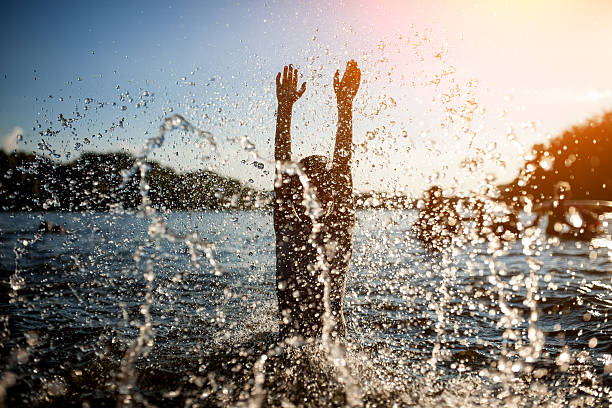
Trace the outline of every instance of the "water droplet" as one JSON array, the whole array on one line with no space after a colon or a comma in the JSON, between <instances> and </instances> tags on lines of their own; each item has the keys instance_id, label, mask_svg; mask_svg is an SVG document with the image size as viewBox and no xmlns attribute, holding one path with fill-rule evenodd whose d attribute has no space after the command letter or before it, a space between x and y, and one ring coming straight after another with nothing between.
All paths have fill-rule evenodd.
<instances>
[{"instance_id":1,"label":"water droplet","mask_svg":"<svg viewBox=\"0 0 612 408\"><path fill-rule=\"evenodd\" d=\"M542 169L546 171L550 171L553 167L554 162L554 158L551 156L545 156L540 160L539 164Z\"/></svg>"},{"instance_id":2,"label":"water droplet","mask_svg":"<svg viewBox=\"0 0 612 408\"><path fill-rule=\"evenodd\" d=\"M578 210L574 207L570 207L568 210L569 220L570 224L575 228L581 228L583 224L583 220L581 215Z\"/></svg>"},{"instance_id":3,"label":"water droplet","mask_svg":"<svg viewBox=\"0 0 612 408\"><path fill-rule=\"evenodd\" d=\"M251 142L250 141L246 135L240 138L240 143L243 149L247 151L255 151L255 145Z\"/></svg>"}]
</instances>

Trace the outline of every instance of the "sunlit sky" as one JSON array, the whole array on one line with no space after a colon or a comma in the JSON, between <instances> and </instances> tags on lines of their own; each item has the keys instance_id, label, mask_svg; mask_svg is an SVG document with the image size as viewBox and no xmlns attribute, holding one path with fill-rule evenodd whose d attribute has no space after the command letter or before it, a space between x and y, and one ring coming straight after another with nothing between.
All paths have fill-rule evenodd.
<instances>
[{"instance_id":1,"label":"sunlit sky","mask_svg":"<svg viewBox=\"0 0 612 408\"><path fill-rule=\"evenodd\" d=\"M331 83L334 70L354 57L362 69L362 84L354 106L355 184L359 190L399 190L417 194L432 182L461 189L476 188L485 180L507 181L516 174L523 152L572 125L612 108L612 1L467 1L417 1L180 2L35 2L5 5L0 68L0 146L71 158L86 150L125 150L138 153L168 115L180 114L198 128L212 132L219 144L217 151L205 144L198 144L194 135L176 132L167 135L165 144L150 157L183 170L210 168L260 188L271 188L273 168L268 162L261 171L236 140L246 135L264 161L272 161L275 118L274 76L286 63L296 64L308 85L305 96L295 104L293 134L295 159L314 153L331 155L336 124L335 103ZM73 129L61 126L59 115L72 120Z\"/></svg>"}]
</instances>

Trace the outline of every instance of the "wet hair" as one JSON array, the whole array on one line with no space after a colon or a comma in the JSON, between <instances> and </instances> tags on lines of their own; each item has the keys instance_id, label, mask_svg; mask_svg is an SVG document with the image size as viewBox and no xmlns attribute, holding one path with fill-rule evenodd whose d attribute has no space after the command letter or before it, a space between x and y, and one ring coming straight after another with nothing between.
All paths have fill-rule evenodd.
<instances>
[{"instance_id":1,"label":"wet hair","mask_svg":"<svg viewBox=\"0 0 612 408\"><path fill-rule=\"evenodd\" d=\"M329 169L330 162L325 156L317 155L312 155L302 159L299 163L308 179L310 186L316 188L316 197L319 202L324 205L332 200L333 184L331 174L331 169ZM291 177L291 185L293 192L293 199L300 202L303 197L303 187L297 175Z\"/></svg>"}]
</instances>

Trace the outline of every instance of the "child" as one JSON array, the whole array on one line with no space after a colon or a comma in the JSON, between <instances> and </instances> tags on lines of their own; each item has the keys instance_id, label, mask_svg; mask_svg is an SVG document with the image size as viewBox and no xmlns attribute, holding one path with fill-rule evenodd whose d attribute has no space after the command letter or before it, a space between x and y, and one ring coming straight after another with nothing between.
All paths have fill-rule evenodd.
<instances>
[{"instance_id":1,"label":"child","mask_svg":"<svg viewBox=\"0 0 612 408\"><path fill-rule=\"evenodd\" d=\"M350 164L352 155L352 103L359 87L361 73L355 61L350 60L342 78L337 70L333 81L338 107L338 123L333 160L330 167L326 157L313 155L299 161L323 213L317 220L321 228L313 234L313 222L303 203L303 189L297 175L289 176L283 172L277 175L275 184L274 225L276 236L276 287L280 317L280 332L282 337L300 336L310 338L321 336L323 330L325 313L324 284L321 278L323 268L327 269L329 284L329 324L331 336L345 336L346 328L343 312L343 302L347 273L352 255L352 233L355 222L352 176ZM306 91L306 82L298 89L298 71L290 65L276 76L278 108L275 142L275 160L280 163L291 161L291 141L290 130L293 105Z\"/></svg>"}]
</instances>

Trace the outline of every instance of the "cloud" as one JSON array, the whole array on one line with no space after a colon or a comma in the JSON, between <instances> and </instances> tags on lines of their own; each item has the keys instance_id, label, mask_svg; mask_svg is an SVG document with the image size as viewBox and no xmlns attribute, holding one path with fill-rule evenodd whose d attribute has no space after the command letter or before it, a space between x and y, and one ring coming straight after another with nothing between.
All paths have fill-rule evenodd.
<instances>
[{"instance_id":1,"label":"cloud","mask_svg":"<svg viewBox=\"0 0 612 408\"><path fill-rule=\"evenodd\" d=\"M601 91L596 90L592 90L587 93L583 95L580 95L577 97L578 101L585 102L596 102L600 100L612 97L612 90L608 89L607 90Z\"/></svg>"},{"instance_id":2,"label":"cloud","mask_svg":"<svg viewBox=\"0 0 612 408\"><path fill-rule=\"evenodd\" d=\"M17 126L13 128L13 130L6 134L0 137L0 149L4 150L5 152L10 153L16 150L18 146L18 141L20 140L23 133L23 129Z\"/></svg>"}]
</instances>

